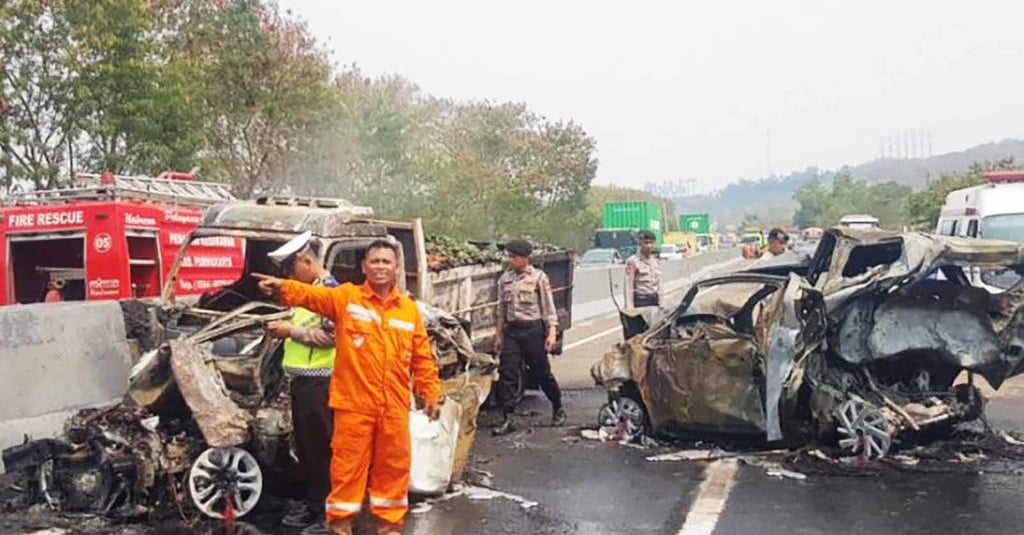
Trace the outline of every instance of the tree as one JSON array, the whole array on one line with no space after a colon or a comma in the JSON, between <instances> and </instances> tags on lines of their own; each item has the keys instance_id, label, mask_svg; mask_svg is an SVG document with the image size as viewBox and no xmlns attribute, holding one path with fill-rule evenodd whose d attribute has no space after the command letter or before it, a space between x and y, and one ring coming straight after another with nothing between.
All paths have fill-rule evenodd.
<instances>
[{"instance_id":1,"label":"tree","mask_svg":"<svg viewBox=\"0 0 1024 535\"><path fill-rule=\"evenodd\" d=\"M817 227L821 222L828 203L827 198L829 193L817 177L809 180L799 187L793 197L800 205L793 217L793 223L800 228Z\"/></svg>"},{"instance_id":2,"label":"tree","mask_svg":"<svg viewBox=\"0 0 1024 535\"><path fill-rule=\"evenodd\" d=\"M23 180L37 187L54 187L69 156L71 145L77 133L77 123L81 111L72 89L78 78L73 59L70 26L66 16L65 3L60 1L23 0L0 3L0 99L5 103L0 109L0 167L4 176L6 190Z\"/></svg>"},{"instance_id":3,"label":"tree","mask_svg":"<svg viewBox=\"0 0 1024 535\"><path fill-rule=\"evenodd\" d=\"M823 227L835 226L845 214L870 214L878 218L881 226L886 228L899 229L906 223L906 202L912 191L910 187L891 182L870 184L862 180L855 180L846 169L835 176L830 187L823 186L818 180L812 179L800 187L794 195L794 199L800 204L794 217L794 223L803 228L810 226Z\"/></svg>"},{"instance_id":4,"label":"tree","mask_svg":"<svg viewBox=\"0 0 1024 535\"><path fill-rule=\"evenodd\" d=\"M232 183L237 195L247 197L255 193L283 187L303 138L329 100L330 65L303 22L280 14L277 5L256 0L234 0L223 4L223 9L200 10L194 20L183 27L177 40L181 56L176 59L194 67L193 72L199 73L202 90L200 101L206 119L201 125L206 146L201 155L206 176Z\"/></svg>"},{"instance_id":5,"label":"tree","mask_svg":"<svg viewBox=\"0 0 1024 535\"><path fill-rule=\"evenodd\" d=\"M157 39L164 29L159 26L161 19L148 0L78 0L68 3L67 14L76 51L75 58L81 69L72 93L82 112L78 125L87 139L84 161L88 168L150 174L170 168L186 169L193 166L202 140L200 128L204 110L192 104L199 87L190 80L188 71L183 64L169 59Z\"/></svg>"},{"instance_id":6,"label":"tree","mask_svg":"<svg viewBox=\"0 0 1024 535\"><path fill-rule=\"evenodd\" d=\"M1003 158L995 162L977 163L972 164L968 171L961 175L953 174L940 176L938 180L929 183L925 189L910 196L907 201L907 213L909 223L918 230L930 231L934 230L947 196L952 191L984 183L984 172L998 170L1009 170L1015 167L1014 158Z\"/></svg>"}]
</instances>

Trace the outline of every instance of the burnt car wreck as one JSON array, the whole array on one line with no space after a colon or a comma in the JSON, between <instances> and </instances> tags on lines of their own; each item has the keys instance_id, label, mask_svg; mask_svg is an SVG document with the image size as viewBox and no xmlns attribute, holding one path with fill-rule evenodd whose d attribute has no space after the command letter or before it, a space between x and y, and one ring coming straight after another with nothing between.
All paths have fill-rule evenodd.
<instances>
[{"instance_id":1,"label":"burnt car wreck","mask_svg":"<svg viewBox=\"0 0 1024 535\"><path fill-rule=\"evenodd\" d=\"M254 301L148 351L133 369L127 396L122 403L107 408L82 410L67 422L63 438L33 440L3 451L3 460L9 472L20 473L21 494L6 507L16 509L42 503L57 511L93 513L116 519L148 517L157 510L194 517L197 512L210 518L241 517L254 510L267 487L285 488L294 467L290 441L291 425L287 380L280 371L280 340L263 335L263 322L289 315L288 311ZM477 411L489 392L495 363L489 355L476 353L460 322L448 313L420 303L449 404L455 404L460 424L453 481L460 475L473 440Z\"/></svg>"},{"instance_id":2,"label":"burnt car wreck","mask_svg":"<svg viewBox=\"0 0 1024 535\"><path fill-rule=\"evenodd\" d=\"M595 382L609 390L609 400L600 413L601 426L614 426L627 436L649 433L671 435L739 435L774 442L798 443L821 439L839 445L845 452L872 458L884 457L903 434L939 429L983 416L984 400L974 378L981 376L996 390L1007 378L1024 372L1024 247L1016 243L943 237L925 234L835 229L826 234L813 256L799 265L771 266L697 282L670 314L608 353L590 369ZM971 285L966 272L997 269L1009 283L998 293Z\"/></svg>"},{"instance_id":3,"label":"burnt car wreck","mask_svg":"<svg viewBox=\"0 0 1024 535\"><path fill-rule=\"evenodd\" d=\"M267 494L287 496L295 474L288 379L282 371L283 343L265 332L268 321L292 318L292 311L266 301L250 273L276 273L266 254L306 230L311 230L320 243L319 258L339 281L361 282L361 262L366 246L374 240L392 237L402 244L402 260L408 263L403 288L416 296L430 339L446 399L442 411L452 448L441 450L451 468L450 479L434 478L424 494L459 480L474 439L478 410L489 394L497 366L492 356L475 351L479 341L471 337L467 320L433 304L413 253L421 248L411 238L422 235L418 223L368 221L369 211L338 200L264 200L215 206L181 248L160 302L124 301L122 305L128 337L138 343L141 355L130 371L125 397L115 406L81 411L68 421L60 438L32 440L3 450L2 457L7 472L19 474L19 495L5 505L15 510L41 503L56 511L89 513L119 519L175 514L184 518L239 518L253 511ZM245 257L236 279L210 290L193 303L176 297L176 273L187 258L202 254L208 239L244 240Z\"/></svg>"}]
</instances>

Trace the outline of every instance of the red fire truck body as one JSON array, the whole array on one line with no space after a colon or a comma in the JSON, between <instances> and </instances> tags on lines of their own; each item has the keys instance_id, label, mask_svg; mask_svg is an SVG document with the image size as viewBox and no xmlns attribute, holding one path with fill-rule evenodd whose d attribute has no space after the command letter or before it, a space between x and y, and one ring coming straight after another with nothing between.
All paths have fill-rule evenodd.
<instances>
[{"instance_id":1,"label":"red fire truck body","mask_svg":"<svg viewBox=\"0 0 1024 535\"><path fill-rule=\"evenodd\" d=\"M197 226L206 206L235 199L223 185L190 180L190 174L168 173L156 178L105 175L77 175L71 188L18 194L0 209L0 305L42 302L51 281L61 281L63 300L101 300L158 297L178 251L190 232ZM229 237L208 239L190 245L179 273L176 291L177 295L195 295L236 281L243 269L243 242Z\"/></svg>"}]
</instances>

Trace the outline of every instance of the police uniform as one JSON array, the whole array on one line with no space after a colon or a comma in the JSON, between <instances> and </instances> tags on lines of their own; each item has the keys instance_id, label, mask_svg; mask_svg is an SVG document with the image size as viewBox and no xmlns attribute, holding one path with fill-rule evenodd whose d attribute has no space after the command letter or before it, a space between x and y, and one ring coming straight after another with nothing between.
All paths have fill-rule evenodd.
<instances>
[{"instance_id":1,"label":"police uniform","mask_svg":"<svg viewBox=\"0 0 1024 535\"><path fill-rule=\"evenodd\" d=\"M497 314L502 338L499 366L498 400L505 412L506 420L514 408L521 378L522 362L526 363L528 370L551 402L555 419L564 420L560 388L551 370L545 345L548 329L557 325L558 320L549 279L543 271L528 265L521 273L510 269L503 274L498 281L499 299Z\"/></svg>"},{"instance_id":2,"label":"police uniform","mask_svg":"<svg viewBox=\"0 0 1024 535\"><path fill-rule=\"evenodd\" d=\"M324 504L331 487L330 476L331 441L333 430L333 414L328 405L329 387L335 359L335 326L330 320L305 308L295 306L291 322L292 326L288 337L283 344L282 368L290 379L291 412L299 475L304 487L305 511L296 512L293 519L286 518L286 524L298 526L323 521ZM292 260L307 248L312 235L307 232L288 242L278 249L268 254L271 260L280 265ZM314 286L337 287L339 282L330 274L314 282Z\"/></svg>"},{"instance_id":3,"label":"police uniform","mask_svg":"<svg viewBox=\"0 0 1024 535\"><path fill-rule=\"evenodd\" d=\"M655 306L660 305L661 280L661 269L659 260L652 255L646 258L638 253L629 257L625 264L625 292L626 308L630 309L638 307Z\"/></svg>"}]
</instances>

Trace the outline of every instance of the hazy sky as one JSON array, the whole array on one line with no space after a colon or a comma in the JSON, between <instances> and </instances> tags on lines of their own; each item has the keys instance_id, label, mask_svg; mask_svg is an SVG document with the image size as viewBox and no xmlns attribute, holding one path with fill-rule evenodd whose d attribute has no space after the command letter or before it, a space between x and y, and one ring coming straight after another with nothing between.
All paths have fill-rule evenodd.
<instances>
[{"instance_id":1,"label":"hazy sky","mask_svg":"<svg viewBox=\"0 0 1024 535\"><path fill-rule=\"evenodd\" d=\"M881 139L892 131L911 130L929 132L934 153L958 150L983 142L1024 135L1024 1L868 0L654 2L536 1L384 1L279 0L281 5L307 20L314 35L327 44L337 65L356 64L368 75L396 73L418 84L426 93L461 100L521 101L543 116L576 120L598 141L599 182L635 186L679 178L696 179L700 190L714 189L740 177L751 178L813 166L831 168L878 157Z\"/></svg>"}]
</instances>

